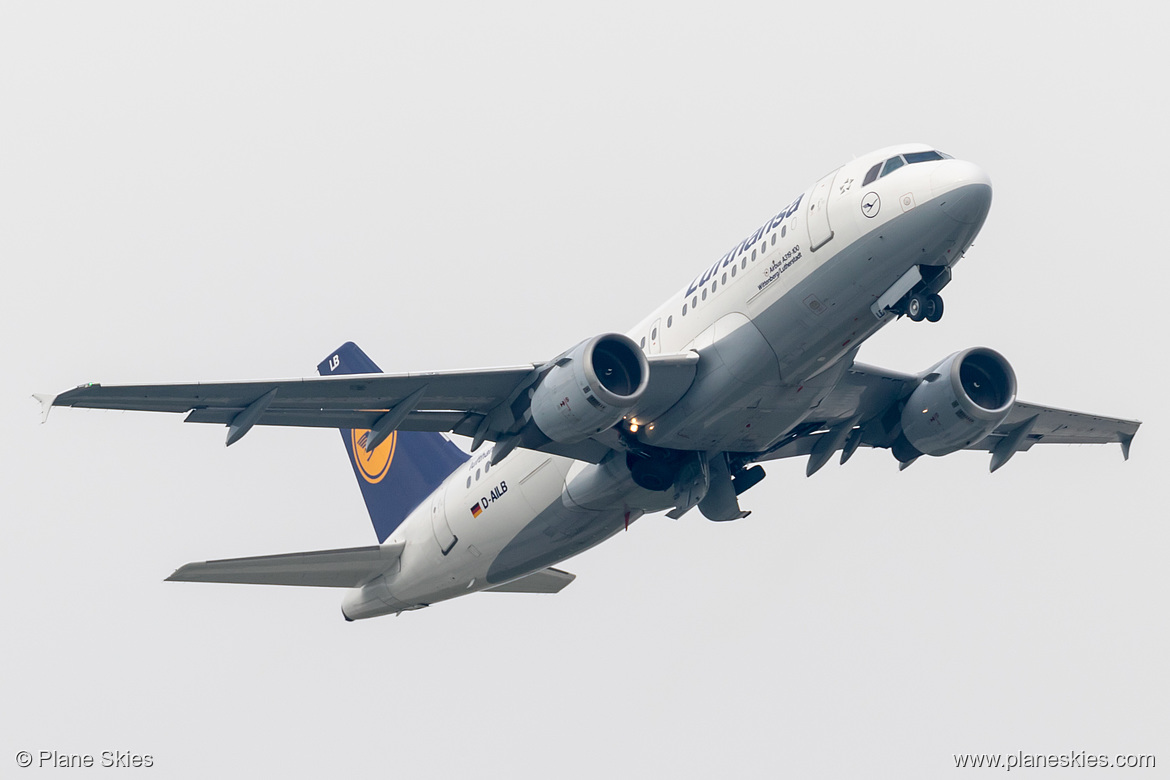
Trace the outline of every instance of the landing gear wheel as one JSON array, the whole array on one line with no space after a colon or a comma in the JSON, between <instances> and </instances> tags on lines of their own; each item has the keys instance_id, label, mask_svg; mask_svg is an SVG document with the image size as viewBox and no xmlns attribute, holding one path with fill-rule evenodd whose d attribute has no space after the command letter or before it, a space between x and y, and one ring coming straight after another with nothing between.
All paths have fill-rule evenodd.
<instances>
[{"instance_id":1,"label":"landing gear wheel","mask_svg":"<svg viewBox=\"0 0 1170 780\"><path fill-rule=\"evenodd\" d=\"M932 294L926 299L925 314L926 320L932 323L938 322L942 317L944 308L942 298L937 294Z\"/></svg>"},{"instance_id":2,"label":"landing gear wheel","mask_svg":"<svg viewBox=\"0 0 1170 780\"><path fill-rule=\"evenodd\" d=\"M627 454L627 466L630 470L632 478L638 486L650 491L664 491L672 487L679 465L676 457L669 451L656 449L645 455L641 455L631 452Z\"/></svg>"},{"instance_id":3,"label":"landing gear wheel","mask_svg":"<svg viewBox=\"0 0 1170 780\"><path fill-rule=\"evenodd\" d=\"M926 316L926 298L919 294L915 294L909 297L906 308L906 312L910 319L915 322L921 322Z\"/></svg>"}]
</instances>

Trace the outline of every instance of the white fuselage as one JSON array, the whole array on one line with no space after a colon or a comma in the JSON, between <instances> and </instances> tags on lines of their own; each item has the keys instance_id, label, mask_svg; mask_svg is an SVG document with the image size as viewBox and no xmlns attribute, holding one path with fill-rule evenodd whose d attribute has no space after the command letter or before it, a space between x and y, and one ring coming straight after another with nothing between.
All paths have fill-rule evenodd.
<instances>
[{"instance_id":1,"label":"white fuselage","mask_svg":"<svg viewBox=\"0 0 1170 780\"><path fill-rule=\"evenodd\" d=\"M990 203L990 180L976 165L948 158L907 165L863 186L867 171L891 156L930 150L924 145L904 145L864 155L822 178L722 257L697 272L689 283L627 333L648 355L694 351L701 355L694 383L676 404L653 420L636 420L638 441L655 447L715 452L763 452L799 425L848 369L858 345L894 317L873 310L875 302L914 266L948 269L964 254L982 225ZM636 486L619 452L596 465L520 448L489 468L490 450L477 453L410 515L385 544L407 543L394 570L349 595L343 608L348 615L381 614L414 608L505 583L556 563L603 541L645 513L673 507L670 495Z\"/></svg>"}]
</instances>

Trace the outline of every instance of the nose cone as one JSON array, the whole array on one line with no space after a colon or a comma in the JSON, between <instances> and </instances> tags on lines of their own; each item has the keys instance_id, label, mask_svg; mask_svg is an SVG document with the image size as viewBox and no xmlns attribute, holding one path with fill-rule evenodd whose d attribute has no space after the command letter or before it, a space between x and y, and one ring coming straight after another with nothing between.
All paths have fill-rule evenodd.
<instances>
[{"instance_id":1,"label":"nose cone","mask_svg":"<svg viewBox=\"0 0 1170 780\"><path fill-rule=\"evenodd\" d=\"M933 196L940 201L940 206L945 213L953 219L962 224L980 224L986 217L990 207L992 191L990 178L979 166L965 161L952 159L939 162L931 177L931 187Z\"/></svg>"}]
</instances>

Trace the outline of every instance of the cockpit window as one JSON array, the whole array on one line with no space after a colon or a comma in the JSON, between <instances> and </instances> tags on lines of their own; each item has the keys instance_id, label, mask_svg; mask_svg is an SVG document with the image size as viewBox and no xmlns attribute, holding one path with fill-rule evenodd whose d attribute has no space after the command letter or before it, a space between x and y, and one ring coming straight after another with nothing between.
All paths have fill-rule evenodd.
<instances>
[{"instance_id":1,"label":"cockpit window","mask_svg":"<svg viewBox=\"0 0 1170 780\"><path fill-rule=\"evenodd\" d=\"M948 159L954 159L947 155L934 150L922 152L912 152L890 158L885 161L879 177L876 173L879 166L874 166L866 175L863 186L870 184L874 179L886 176L904 165Z\"/></svg>"},{"instance_id":2,"label":"cockpit window","mask_svg":"<svg viewBox=\"0 0 1170 780\"><path fill-rule=\"evenodd\" d=\"M881 166L880 162L875 165L869 170L864 178L862 187L867 186L877 179Z\"/></svg>"},{"instance_id":3,"label":"cockpit window","mask_svg":"<svg viewBox=\"0 0 1170 780\"><path fill-rule=\"evenodd\" d=\"M888 175L905 164L900 156L896 156L886 160L883 169L881 176L885 176Z\"/></svg>"},{"instance_id":4,"label":"cockpit window","mask_svg":"<svg viewBox=\"0 0 1170 780\"><path fill-rule=\"evenodd\" d=\"M904 155L907 163L911 164L929 161L936 161L944 159L942 155L936 151L928 151L926 152L920 152L908 153Z\"/></svg>"}]
</instances>

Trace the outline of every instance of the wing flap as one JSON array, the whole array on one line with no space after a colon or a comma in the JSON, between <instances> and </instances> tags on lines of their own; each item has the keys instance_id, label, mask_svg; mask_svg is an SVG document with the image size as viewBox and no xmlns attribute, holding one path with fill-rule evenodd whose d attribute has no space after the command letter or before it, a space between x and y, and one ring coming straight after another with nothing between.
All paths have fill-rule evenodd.
<instances>
[{"instance_id":1,"label":"wing flap","mask_svg":"<svg viewBox=\"0 0 1170 780\"><path fill-rule=\"evenodd\" d=\"M256 424L268 426L314 427L353 429L370 429L386 410L355 410L322 409L316 410L270 409L262 414ZM455 430L468 415L464 412L450 411L424 411L410 413L396 429L410 431L446 432ZM184 422L229 424L242 409L235 407L195 408L184 418Z\"/></svg>"},{"instance_id":2,"label":"wing flap","mask_svg":"<svg viewBox=\"0 0 1170 780\"><path fill-rule=\"evenodd\" d=\"M203 582L351 588L360 586L391 569L401 556L405 542L388 545L315 551L189 563L176 570L166 581Z\"/></svg>"}]
</instances>

